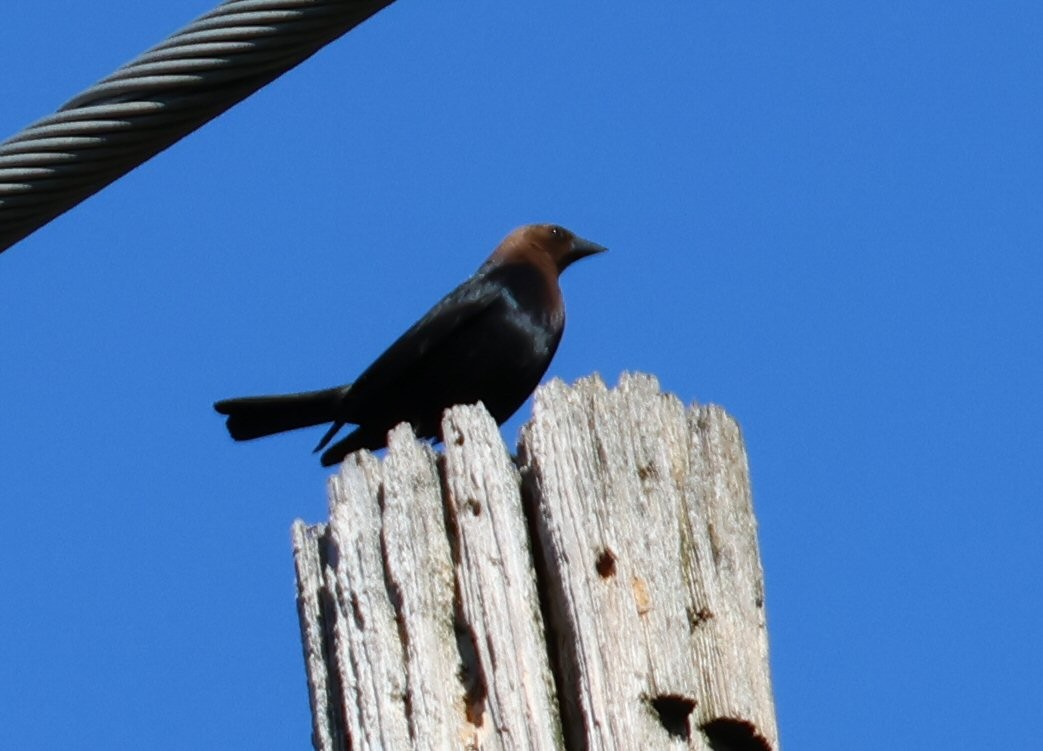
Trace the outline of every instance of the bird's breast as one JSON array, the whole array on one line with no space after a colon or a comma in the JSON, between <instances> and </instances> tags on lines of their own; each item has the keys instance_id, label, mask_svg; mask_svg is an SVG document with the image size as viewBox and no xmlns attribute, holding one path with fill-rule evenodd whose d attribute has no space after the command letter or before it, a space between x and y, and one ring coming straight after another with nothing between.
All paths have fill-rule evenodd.
<instances>
[{"instance_id":1,"label":"bird's breast","mask_svg":"<svg viewBox=\"0 0 1043 751\"><path fill-rule=\"evenodd\" d=\"M564 306L556 276L548 276L543 270L530 264L509 264L496 269L489 278L497 285L506 304L522 318L526 318L535 326L551 330L560 330L564 323Z\"/></svg>"}]
</instances>

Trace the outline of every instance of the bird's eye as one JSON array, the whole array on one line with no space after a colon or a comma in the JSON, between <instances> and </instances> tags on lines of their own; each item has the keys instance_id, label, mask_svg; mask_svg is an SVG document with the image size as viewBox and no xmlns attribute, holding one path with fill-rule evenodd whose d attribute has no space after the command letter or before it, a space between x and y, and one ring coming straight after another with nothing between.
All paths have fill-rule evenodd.
<instances>
[{"instance_id":1,"label":"bird's eye","mask_svg":"<svg viewBox=\"0 0 1043 751\"><path fill-rule=\"evenodd\" d=\"M562 227L558 226L553 226L550 228L550 232L553 238L557 240L561 240L565 239L566 235L565 231Z\"/></svg>"}]
</instances>

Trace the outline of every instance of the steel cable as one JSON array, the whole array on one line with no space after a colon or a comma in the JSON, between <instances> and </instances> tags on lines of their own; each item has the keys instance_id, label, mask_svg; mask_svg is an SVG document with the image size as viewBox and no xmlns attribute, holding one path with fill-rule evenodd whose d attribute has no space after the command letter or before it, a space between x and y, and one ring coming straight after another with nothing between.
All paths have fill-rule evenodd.
<instances>
[{"instance_id":1,"label":"steel cable","mask_svg":"<svg viewBox=\"0 0 1043 751\"><path fill-rule=\"evenodd\" d=\"M67 102L59 110L0 143L0 247L2 251L223 112L394 1L390 0L228 0Z\"/></svg>"}]
</instances>

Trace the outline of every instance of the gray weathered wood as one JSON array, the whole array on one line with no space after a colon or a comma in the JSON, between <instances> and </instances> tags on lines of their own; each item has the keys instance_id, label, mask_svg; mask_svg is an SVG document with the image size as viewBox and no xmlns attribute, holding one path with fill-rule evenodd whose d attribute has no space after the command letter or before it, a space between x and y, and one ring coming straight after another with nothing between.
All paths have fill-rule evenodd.
<instances>
[{"instance_id":1,"label":"gray weathered wood","mask_svg":"<svg viewBox=\"0 0 1043 751\"><path fill-rule=\"evenodd\" d=\"M315 725L313 740L316 748L425 748L560 749L560 729L521 503L518 474L487 411L474 406L454 408L445 417L446 434L452 436L441 467L432 449L414 439L407 425L392 431L387 456L381 463L366 451L350 455L331 484L331 518L327 528L308 529L298 522L294 528L302 625Z\"/></svg>"},{"instance_id":2,"label":"gray weathered wood","mask_svg":"<svg viewBox=\"0 0 1043 751\"><path fill-rule=\"evenodd\" d=\"M313 743L317 749L431 748L778 749L768 669L762 581L744 450L738 427L719 407L684 407L647 376L624 376L611 392L594 376L569 387L555 380L540 390L519 448L520 474L508 455L494 423L481 406L455 407L443 420L444 456L415 440L405 425L392 432L387 456L380 462L365 451L349 456L332 482L329 525L293 526L301 624L314 720Z\"/></svg>"},{"instance_id":3,"label":"gray weathered wood","mask_svg":"<svg viewBox=\"0 0 1043 751\"><path fill-rule=\"evenodd\" d=\"M593 749L662 748L674 740L686 740L689 748L708 749L721 740L740 739L739 748L778 748L768 668L763 586L744 450L738 425L717 407L693 407L687 412L676 398L661 394L656 380L647 376L625 376L616 390L608 391L598 379L588 379L572 389L554 381L538 393L532 420L523 432L520 460L528 483L550 599L549 619L560 638L558 669L563 673L565 726L575 746Z\"/></svg>"},{"instance_id":4,"label":"gray weathered wood","mask_svg":"<svg viewBox=\"0 0 1043 751\"><path fill-rule=\"evenodd\" d=\"M560 749L560 729L554 685L545 642L543 622L522 505L519 475L507 452L494 421L482 407L456 407L444 418L446 499L455 534L457 573L462 619L472 639L486 697L482 748Z\"/></svg>"}]
</instances>

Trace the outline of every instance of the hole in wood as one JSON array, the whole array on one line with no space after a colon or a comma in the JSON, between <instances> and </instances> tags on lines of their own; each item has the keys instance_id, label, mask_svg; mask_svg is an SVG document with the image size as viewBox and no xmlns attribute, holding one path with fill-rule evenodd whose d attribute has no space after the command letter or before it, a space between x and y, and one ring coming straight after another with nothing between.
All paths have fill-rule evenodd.
<instances>
[{"instance_id":1,"label":"hole in wood","mask_svg":"<svg viewBox=\"0 0 1043 751\"><path fill-rule=\"evenodd\" d=\"M472 726L479 727L483 726L488 691L475 646L475 633L464 621L462 615L459 611L456 616L455 629L458 652L461 659L458 677L464 688L464 700L466 719Z\"/></svg>"},{"instance_id":2,"label":"hole in wood","mask_svg":"<svg viewBox=\"0 0 1043 751\"><path fill-rule=\"evenodd\" d=\"M690 630L693 631L704 623L714 618L714 613L705 606L697 609L690 607L688 609L688 614L689 618Z\"/></svg>"},{"instance_id":3,"label":"hole in wood","mask_svg":"<svg viewBox=\"0 0 1043 751\"><path fill-rule=\"evenodd\" d=\"M334 665L334 659L338 614L338 606L333 595L325 585L319 589L319 622L322 626L321 647L323 665ZM327 695L330 702L330 713L326 716L330 719L334 738L346 738L348 732L343 719L347 716L344 705L346 697L345 688L339 671L327 671L328 680Z\"/></svg>"},{"instance_id":4,"label":"hole in wood","mask_svg":"<svg viewBox=\"0 0 1043 751\"><path fill-rule=\"evenodd\" d=\"M482 506L481 501L473 498L468 498L465 502L465 508L471 512L473 516L478 517L482 512Z\"/></svg>"},{"instance_id":5,"label":"hole in wood","mask_svg":"<svg viewBox=\"0 0 1043 751\"><path fill-rule=\"evenodd\" d=\"M673 737L684 740L689 740L691 735L688 719L696 704L695 700L676 694L658 695L650 700L651 706L656 712L660 722L666 731Z\"/></svg>"},{"instance_id":6,"label":"hole in wood","mask_svg":"<svg viewBox=\"0 0 1043 751\"><path fill-rule=\"evenodd\" d=\"M701 729L707 739L710 748L714 751L772 751L768 741L757 733L754 725L746 721L733 718L717 718L702 725Z\"/></svg>"},{"instance_id":7,"label":"hole in wood","mask_svg":"<svg viewBox=\"0 0 1043 751\"><path fill-rule=\"evenodd\" d=\"M597 572L601 577L606 579L615 575L616 571L616 557L610 549L606 548L599 553L595 564Z\"/></svg>"}]
</instances>

